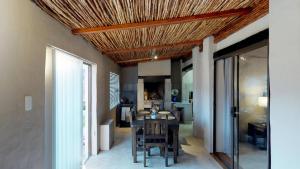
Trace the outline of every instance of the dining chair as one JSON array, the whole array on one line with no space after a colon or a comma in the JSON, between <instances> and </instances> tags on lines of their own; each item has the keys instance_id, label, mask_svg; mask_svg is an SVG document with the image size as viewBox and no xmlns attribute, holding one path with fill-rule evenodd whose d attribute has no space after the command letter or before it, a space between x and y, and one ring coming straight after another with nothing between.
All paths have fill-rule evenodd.
<instances>
[{"instance_id":1,"label":"dining chair","mask_svg":"<svg viewBox=\"0 0 300 169\"><path fill-rule=\"evenodd\" d=\"M174 110L171 112L178 122L180 122L180 111L176 110Z\"/></svg>"},{"instance_id":2,"label":"dining chair","mask_svg":"<svg viewBox=\"0 0 300 169\"><path fill-rule=\"evenodd\" d=\"M145 115L144 118L144 134L143 132L144 140L144 167L146 167L146 155L147 150L149 152L151 147L159 147L161 150L164 149L165 166L167 167L168 165L168 116L167 114L165 119L147 119Z\"/></svg>"},{"instance_id":3,"label":"dining chair","mask_svg":"<svg viewBox=\"0 0 300 169\"><path fill-rule=\"evenodd\" d=\"M139 151L141 151L143 148L144 141L142 140L144 140L143 135L143 128L141 127L142 128L137 128L135 133L131 133L134 134L135 134L135 144L132 145L135 146L136 146L136 150ZM136 120L137 116L136 118L137 114L136 108L137 107L133 106L130 112L130 123L131 125L133 121ZM133 151L132 153L134 153Z\"/></svg>"}]
</instances>

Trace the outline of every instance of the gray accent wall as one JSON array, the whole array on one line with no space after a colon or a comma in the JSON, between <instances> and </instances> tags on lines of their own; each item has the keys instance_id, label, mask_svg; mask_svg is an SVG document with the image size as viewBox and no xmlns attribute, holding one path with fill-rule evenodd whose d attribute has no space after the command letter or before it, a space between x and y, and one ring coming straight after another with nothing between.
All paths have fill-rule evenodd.
<instances>
[{"instance_id":1,"label":"gray accent wall","mask_svg":"<svg viewBox=\"0 0 300 169\"><path fill-rule=\"evenodd\" d=\"M97 64L97 102L98 124L113 116L109 109L109 72L114 72L119 74L119 66L107 57L100 54L98 50L80 36L75 36L63 25L49 16L29 0L11 0L5 2L5 5L0 5L0 17L1 23L0 34L1 38L0 45L0 110L0 169L44 169L49 165L46 163L45 150L48 145L45 144L45 121L49 119L44 119L45 103L45 69L46 47L50 45L60 48ZM25 113L24 104L24 95L32 96L33 104L32 111Z\"/></svg>"},{"instance_id":2,"label":"gray accent wall","mask_svg":"<svg viewBox=\"0 0 300 169\"><path fill-rule=\"evenodd\" d=\"M181 60L177 59L175 60L171 60L171 89L178 89L179 93L177 97L177 101L179 102L181 101L182 93L182 77L181 64Z\"/></svg>"},{"instance_id":3,"label":"gray accent wall","mask_svg":"<svg viewBox=\"0 0 300 169\"><path fill-rule=\"evenodd\" d=\"M121 70L121 78L120 83L121 81L121 97L126 97L135 104L137 104L137 92L138 74L138 67L136 66L132 66L128 67L122 67Z\"/></svg>"}]
</instances>

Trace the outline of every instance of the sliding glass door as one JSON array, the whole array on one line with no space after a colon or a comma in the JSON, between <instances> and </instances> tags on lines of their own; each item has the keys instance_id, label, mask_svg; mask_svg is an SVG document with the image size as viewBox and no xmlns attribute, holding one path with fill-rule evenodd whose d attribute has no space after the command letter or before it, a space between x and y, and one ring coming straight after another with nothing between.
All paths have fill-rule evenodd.
<instances>
[{"instance_id":1,"label":"sliding glass door","mask_svg":"<svg viewBox=\"0 0 300 169\"><path fill-rule=\"evenodd\" d=\"M269 121L268 106L268 67L268 49L266 45L246 52L240 53L237 58L237 69L236 82L238 86L236 91L237 95L237 101L236 105L238 109L238 113L236 118L237 126L236 130L237 136L236 140L237 144L236 146L238 151L238 167L244 169L268 169L268 125Z\"/></svg>"},{"instance_id":2,"label":"sliding glass door","mask_svg":"<svg viewBox=\"0 0 300 169\"><path fill-rule=\"evenodd\" d=\"M215 61L215 124L214 153L222 162L227 168L236 169L268 169L269 158L268 153L269 120L268 105L268 74L267 70L268 60L268 50L267 46L260 46L244 51L234 52Z\"/></svg>"}]
</instances>

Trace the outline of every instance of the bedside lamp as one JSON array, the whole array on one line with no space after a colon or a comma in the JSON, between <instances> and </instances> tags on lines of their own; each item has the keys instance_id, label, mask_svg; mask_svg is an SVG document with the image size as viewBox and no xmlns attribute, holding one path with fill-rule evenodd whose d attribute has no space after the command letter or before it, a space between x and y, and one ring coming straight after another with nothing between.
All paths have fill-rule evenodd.
<instances>
[{"instance_id":1,"label":"bedside lamp","mask_svg":"<svg viewBox=\"0 0 300 169\"><path fill-rule=\"evenodd\" d=\"M258 105L261 107L268 107L268 97L262 96L263 97L258 97Z\"/></svg>"}]
</instances>

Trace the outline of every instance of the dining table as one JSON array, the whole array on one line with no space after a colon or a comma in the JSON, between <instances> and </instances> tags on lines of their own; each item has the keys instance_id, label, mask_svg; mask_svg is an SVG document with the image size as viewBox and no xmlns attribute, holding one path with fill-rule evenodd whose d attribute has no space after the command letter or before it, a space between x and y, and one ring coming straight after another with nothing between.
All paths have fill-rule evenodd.
<instances>
[{"instance_id":1,"label":"dining table","mask_svg":"<svg viewBox=\"0 0 300 169\"><path fill-rule=\"evenodd\" d=\"M179 141L179 122L171 112L169 114L164 111L164 112L158 114L156 118L157 119L165 119L167 114L168 114L168 127L169 129L172 133L172 150L176 152L174 156L174 163L177 163L177 159L179 146L178 139ZM136 118L132 120L131 126L132 134L132 148L133 162L136 163L137 163L137 141L136 136L137 130L143 128L144 122L144 116L146 116L146 118L151 118L151 114L144 111L140 112L142 113L137 113L136 116Z\"/></svg>"}]
</instances>

